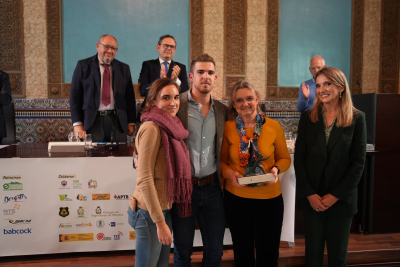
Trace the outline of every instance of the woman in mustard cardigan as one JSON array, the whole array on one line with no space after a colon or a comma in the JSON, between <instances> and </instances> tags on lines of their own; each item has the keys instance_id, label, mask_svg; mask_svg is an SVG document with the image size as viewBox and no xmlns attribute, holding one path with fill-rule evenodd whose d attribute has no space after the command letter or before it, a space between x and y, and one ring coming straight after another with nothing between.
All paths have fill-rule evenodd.
<instances>
[{"instance_id":1,"label":"woman in mustard cardigan","mask_svg":"<svg viewBox=\"0 0 400 267\"><path fill-rule=\"evenodd\" d=\"M221 163L222 173L225 180L224 200L226 216L232 236L235 266L278 266L279 248L283 216L283 201L278 174L285 171L289 168L291 161L287 148L283 130L279 123L262 115L259 105L260 99L259 94L252 85L245 81L240 81L233 86L228 113L232 120L226 121L221 154ZM257 158L269 158L261 163L263 170L271 173L275 176L275 180L270 182L245 185L239 185L238 180L246 174L252 173L251 168ZM261 168L257 167L255 173L261 173ZM256 250L256 257L254 253L254 246Z\"/></svg>"}]
</instances>

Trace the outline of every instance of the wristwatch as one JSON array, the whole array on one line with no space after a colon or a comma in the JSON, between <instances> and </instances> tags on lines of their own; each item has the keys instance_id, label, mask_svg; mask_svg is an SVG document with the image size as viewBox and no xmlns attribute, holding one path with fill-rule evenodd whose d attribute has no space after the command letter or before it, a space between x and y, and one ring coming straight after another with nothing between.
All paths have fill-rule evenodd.
<instances>
[{"instance_id":1,"label":"wristwatch","mask_svg":"<svg viewBox=\"0 0 400 267\"><path fill-rule=\"evenodd\" d=\"M275 165L276 166L272 166L271 169L273 168L277 168L278 172L279 175L280 171L280 168L279 167Z\"/></svg>"}]
</instances>

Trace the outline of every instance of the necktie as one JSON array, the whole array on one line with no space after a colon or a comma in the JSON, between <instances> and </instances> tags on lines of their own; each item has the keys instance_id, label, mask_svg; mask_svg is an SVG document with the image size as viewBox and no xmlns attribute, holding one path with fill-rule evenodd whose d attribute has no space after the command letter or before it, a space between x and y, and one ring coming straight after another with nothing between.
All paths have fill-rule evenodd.
<instances>
[{"instance_id":1,"label":"necktie","mask_svg":"<svg viewBox=\"0 0 400 267\"><path fill-rule=\"evenodd\" d=\"M168 62L163 62L162 64L164 65L165 69L165 73L168 74Z\"/></svg>"},{"instance_id":2,"label":"necktie","mask_svg":"<svg viewBox=\"0 0 400 267\"><path fill-rule=\"evenodd\" d=\"M110 103L110 72L109 68L107 64L103 64L103 65L105 69L103 75L103 86L102 99L102 103L106 106L108 106Z\"/></svg>"}]
</instances>

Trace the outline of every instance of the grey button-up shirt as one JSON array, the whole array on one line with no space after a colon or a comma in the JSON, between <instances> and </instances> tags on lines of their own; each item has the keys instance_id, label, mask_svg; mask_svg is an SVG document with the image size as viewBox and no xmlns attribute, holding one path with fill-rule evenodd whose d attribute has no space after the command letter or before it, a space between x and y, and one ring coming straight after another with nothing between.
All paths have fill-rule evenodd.
<instances>
[{"instance_id":1,"label":"grey button-up shirt","mask_svg":"<svg viewBox=\"0 0 400 267\"><path fill-rule=\"evenodd\" d=\"M200 178L214 173L217 169L216 162L215 140L216 136L216 124L213 99L211 96L211 107L205 119L203 117L202 111L199 103L194 100L189 90L188 95L189 131L189 152L191 164L191 171L192 177Z\"/></svg>"}]
</instances>

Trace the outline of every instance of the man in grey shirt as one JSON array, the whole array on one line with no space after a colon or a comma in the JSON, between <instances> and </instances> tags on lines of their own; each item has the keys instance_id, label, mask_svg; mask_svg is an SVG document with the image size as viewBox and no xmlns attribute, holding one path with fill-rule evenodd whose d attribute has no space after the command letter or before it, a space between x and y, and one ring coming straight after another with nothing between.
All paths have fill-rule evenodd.
<instances>
[{"instance_id":1,"label":"man in grey shirt","mask_svg":"<svg viewBox=\"0 0 400 267\"><path fill-rule=\"evenodd\" d=\"M222 195L222 187L220 165L220 158L224 127L227 116L227 107L211 97L211 92L215 85L217 78L214 59L207 54L201 54L192 61L190 69L189 78L193 85L191 90L180 95L180 108L177 114L183 125L189 132L189 136L185 141L190 157L193 188L192 199L192 213L190 217L181 218L175 205L172 209L174 244L174 266L191 266L191 257L193 250L193 241L195 232L196 220L199 225L203 243L203 266L220 266L221 259L223 254L223 240L225 229L225 222Z\"/></svg>"}]
</instances>

